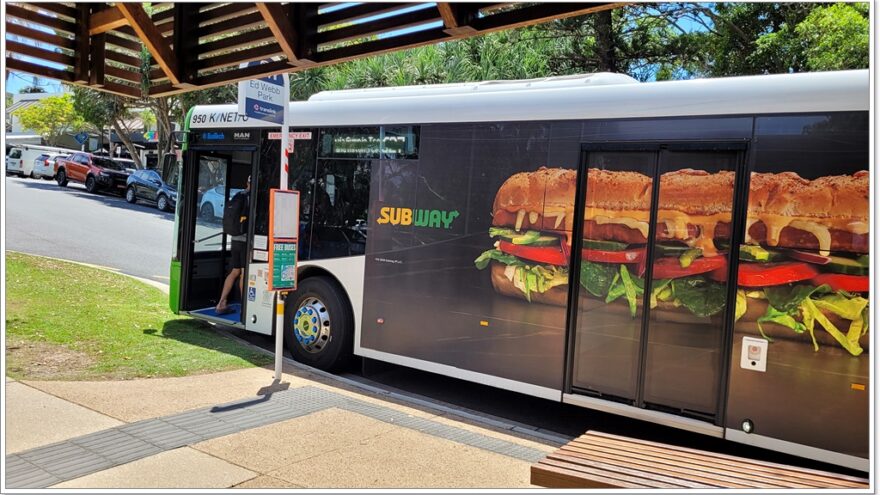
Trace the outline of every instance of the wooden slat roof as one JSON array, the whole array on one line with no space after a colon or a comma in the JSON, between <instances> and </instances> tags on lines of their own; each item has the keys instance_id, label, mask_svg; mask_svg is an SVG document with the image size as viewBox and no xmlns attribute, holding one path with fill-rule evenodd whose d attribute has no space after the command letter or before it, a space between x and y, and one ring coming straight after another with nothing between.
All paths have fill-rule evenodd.
<instances>
[{"instance_id":1,"label":"wooden slat roof","mask_svg":"<svg viewBox=\"0 0 880 495\"><path fill-rule=\"evenodd\" d=\"M384 53L615 8L622 3L437 3L153 3L149 14L140 3L6 3L6 68L132 97L170 95L285 72L293 72ZM148 53L149 82L142 84L142 45ZM245 62L271 60L258 66L242 67Z\"/></svg>"}]
</instances>

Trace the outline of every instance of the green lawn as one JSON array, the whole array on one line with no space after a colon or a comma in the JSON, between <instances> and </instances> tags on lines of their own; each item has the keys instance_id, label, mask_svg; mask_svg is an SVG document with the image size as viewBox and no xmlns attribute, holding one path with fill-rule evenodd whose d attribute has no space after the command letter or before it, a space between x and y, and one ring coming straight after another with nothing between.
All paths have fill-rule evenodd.
<instances>
[{"instance_id":1,"label":"green lawn","mask_svg":"<svg viewBox=\"0 0 880 495\"><path fill-rule=\"evenodd\" d=\"M167 376L178 376L265 365L272 359L220 335L206 323L175 315L168 309L167 295L155 288L128 277L71 263L6 252L6 303L7 375L17 379L46 379L69 380L118 379Z\"/></svg>"}]
</instances>

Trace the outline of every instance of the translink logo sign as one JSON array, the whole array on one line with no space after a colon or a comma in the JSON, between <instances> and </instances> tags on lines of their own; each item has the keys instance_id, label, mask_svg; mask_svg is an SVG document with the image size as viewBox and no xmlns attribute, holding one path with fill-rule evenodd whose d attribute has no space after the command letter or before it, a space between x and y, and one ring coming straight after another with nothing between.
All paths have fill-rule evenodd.
<instances>
[{"instance_id":1,"label":"translink logo sign","mask_svg":"<svg viewBox=\"0 0 880 495\"><path fill-rule=\"evenodd\" d=\"M287 74L280 74L251 80L239 82L238 102L239 106L239 113L248 117L277 124L281 124L283 120L284 106L289 101L289 90ZM247 63L246 67L259 65L268 61Z\"/></svg>"}]
</instances>

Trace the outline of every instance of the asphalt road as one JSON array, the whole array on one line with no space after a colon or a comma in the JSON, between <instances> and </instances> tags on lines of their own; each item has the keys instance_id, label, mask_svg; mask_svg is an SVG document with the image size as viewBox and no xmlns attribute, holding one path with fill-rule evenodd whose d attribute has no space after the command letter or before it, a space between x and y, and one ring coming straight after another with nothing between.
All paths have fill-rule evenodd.
<instances>
[{"instance_id":1,"label":"asphalt road","mask_svg":"<svg viewBox=\"0 0 880 495\"><path fill-rule=\"evenodd\" d=\"M171 252L174 217L173 213L161 212L151 205L139 203L134 205L127 203L122 197L106 194L89 194L82 185L70 183L67 187L60 187L53 181L26 179L6 176L6 194L4 199L6 210L6 249L100 265L115 269L127 274L150 279L167 284Z\"/></svg>"},{"instance_id":2,"label":"asphalt road","mask_svg":"<svg viewBox=\"0 0 880 495\"><path fill-rule=\"evenodd\" d=\"M167 283L174 219L173 214L160 212L153 206L143 204L131 205L118 196L88 194L82 186L72 184L65 188L58 187L54 182L6 177L6 249L101 265L132 275ZM855 474L846 469L645 422L527 396L437 375L369 360L360 360L343 376L369 384L515 424L553 434L573 437L591 429L775 462ZM254 333L232 330L235 334L266 349L274 350L274 339Z\"/></svg>"}]
</instances>

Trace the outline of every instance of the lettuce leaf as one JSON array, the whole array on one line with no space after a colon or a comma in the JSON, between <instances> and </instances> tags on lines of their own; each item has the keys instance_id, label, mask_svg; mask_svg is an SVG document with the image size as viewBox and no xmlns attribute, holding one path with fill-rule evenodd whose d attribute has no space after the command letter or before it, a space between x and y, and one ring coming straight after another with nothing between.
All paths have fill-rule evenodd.
<instances>
[{"instance_id":1,"label":"lettuce leaf","mask_svg":"<svg viewBox=\"0 0 880 495\"><path fill-rule=\"evenodd\" d=\"M668 289L671 283L671 279L661 279L652 281L652 291L650 297L650 307L653 308L657 307L658 303L658 299L664 301L670 299L672 295L671 289Z\"/></svg>"},{"instance_id":2,"label":"lettuce leaf","mask_svg":"<svg viewBox=\"0 0 880 495\"><path fill-rule=\"evenodd\" d=\"M847 297L838 293L828 295L812 300L818 308L823 309L849 320L855 320L861 317L862 312L868 304L868 300L862 297Z\"/></svg>"},{"instance_id":3,"label":"lettuce leaf","mask_svg":"<svg viewBox=\"0 0 880 495\"><path fill-rule=\"evenodd\" d=\"M598 263L582 260L580 270L580 283L588 292L597 297L605 297L608 293L612 285L612 280L619 275L617 267L613 265Z\"/></svg>"},{"instance_id":4,"label":"lettuce leaf","mask_svg":"<svg viewBox=\"0 0 880 495\"><path fill-rule=\"evenodd\" d=\"M641 287L637 287L630 275L625 265L621 264L620 269L621 279L623 283L626 297L629 305L631 316L635 319L637 312L637 293L642 296L645 292Z\"/></svg>"},{"instance_id":5,"label":"lettuce leaf","mask_svg":"<svg viewBox=\"0 0 880 495\"><path fill-rule=\"evenodd\" d=\"M735 319L737 321L746 313L747 309L747 298L744 290L740 289L736 293Z\"/></svg>"},{"instance_id":6,"label":"lettuce leaf","mask_svg":"<svg viewBox=\"0 0 880 495\"><path fill-rule=\"evenodd\" d=\"M702 317L709 317L723 310L726 305L727 290L726 285L708 281L700 275L686 278L674 279L671 284L675 298L695 315Z\"/></svg>"},{"instance_id":7,"label":"lettuce leaf","mask_svg":"<svg viewBox=\"0 0 880 495\"><path fill-rule=\"evenodd\" d=\"M859 356L863 351L858 342L859 335L845 335L838 329L834 325L822 312L812 299L807 298L801 307L805 320L810 319L811 327L814 321L819 323L840 345L854 356ZM857 330L860 335L861 330L860 328ZM860 312L859 317L862 317Z\"/></svg>"},{"instance_id":8,"label":"lettuce leaf","mask_svg":"<svg viewBox=\"0 0 880 495\"><path fill-rule=\"evenodd\" d=\"M829 286L825 285L817 287L808 285L785 285L764 288L764 293L769 303L779 311L792 315L796 315L803 301L812 295L813 293L830 290Z\"/></svg>"},{"instance_id":9,"label":"lettuce leaf","mask_svg":"<svg viewBox=\"0 0 880 495\"><path fill-rule=\"evenodd\" d=\"M491 261L494 260L509 265L521 266L526 265L522 261L511 255L502 252L502 251L493 248L482 253L475 261L476 267L481 270L486 268Z\"/></svg>"}]
</instances>

